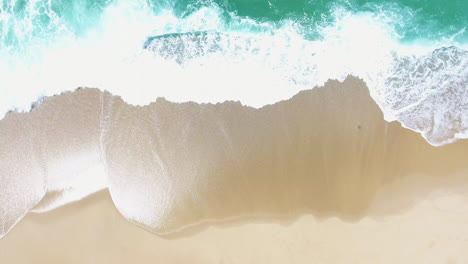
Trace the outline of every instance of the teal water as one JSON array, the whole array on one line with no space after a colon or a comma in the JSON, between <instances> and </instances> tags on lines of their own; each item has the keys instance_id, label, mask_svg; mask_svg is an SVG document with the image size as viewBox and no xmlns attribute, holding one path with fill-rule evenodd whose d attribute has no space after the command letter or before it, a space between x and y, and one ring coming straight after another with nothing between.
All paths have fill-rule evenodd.
<instances>
[{"instance_id":1,"label":"teal water","mask_svg":"<svg viewBox=\"0 0 468 264\"><path fill-rule=\"evenodd\" d=\"M249 18L259 23L266 22L280 25L282 21L289 20L294 21L302 26L302 33L311 39L321 37L316 33L317 28L333 22L336 18L336 9L341 9L356 13L363 12L368 12L387 17L387 23L392 24L403 41L411 42L417 39L435 41L446 38L451 38L455 41L461 42L466 41L468 34L466 27L468 23L468 16L465 12L468 8L468 2L464 0L441 1L437 0L374 1L364 0L219 0L210 1L206 0L193 1L188 0L151 0L137 3L149 9L155 14L168 10L174 13L178 17L183 18L205 7L214 7L219 9L222 17L227 23L241 19ZM38 38L43 39L51 38L66 31L76 36L81 36L98 24L105 9L111 5L115 4L117 0L81 0L77 1L57 0L1 0L0 13L1 46L17 47Z\"/></svg>"}]
</instances>

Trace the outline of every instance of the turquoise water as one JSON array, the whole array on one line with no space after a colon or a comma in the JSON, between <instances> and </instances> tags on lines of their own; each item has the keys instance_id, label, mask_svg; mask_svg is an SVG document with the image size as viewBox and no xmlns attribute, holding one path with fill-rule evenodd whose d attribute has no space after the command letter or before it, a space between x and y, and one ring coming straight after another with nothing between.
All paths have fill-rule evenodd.
<instances>
[{"instance_id":1,"label":"turquoise water","mask_svg":"<svg viewBox=\"0 0 468 264\"><path fill-rule=\"evenodd\" d=\"M279 25L286 20L294 21L302 26L302 33L310 39L321 37L316 33L317 28L333 22L336 18L336 9L341 9L356 13L361 12L369 12L379 15L388 16L387 22L393 25L402 41L410 42L418 39L435 41L446 38L451 38L455 41L462 42L466 40L468 33L465 29L468 24L468 16L465 12L468 8L468 1L462 0L442 1L438 0L426 1L419 0L397 1L333 0L335 1L313 0L236 0L192 1L188 0L162 1L153 0L138 3L144 8L148 8L155 14L168 10L174 13L178 18L183 18L204 7L214 7L219 9L222 17L227 23L237 19L249 18L259 23L266 22ZM18 47L27 44L33 39L46 39L65 32L81 36L98 25L104 10L118 1L108 0L81 0L77 1L57 0L14 0L10 1L2 0L0 14L1 46Z\"/></svg>"}]
</instances>

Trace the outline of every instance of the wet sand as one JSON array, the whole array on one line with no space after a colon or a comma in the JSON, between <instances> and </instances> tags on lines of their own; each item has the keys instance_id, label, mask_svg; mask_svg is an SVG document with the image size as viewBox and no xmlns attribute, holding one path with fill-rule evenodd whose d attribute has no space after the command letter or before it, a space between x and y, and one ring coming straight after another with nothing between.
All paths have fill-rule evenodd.
<instances>
[{"instance_id":1,"label":"wet sand","mask_svg":"<svg viewBox=\"0 0 468 264\"><path fill-rule=\"evenodd\" d=\"M256 109L232 101L220 104L172 103L160 98L148 106L130 106L116 96L94 89L81 89L46 99L30 113L9 113L0 123L0 171L0 218L2 235L11 230L0 242L2 253L6 258L14 257L9 253L30 250L32 254L16 255L19 262L35 254L49 263L74 260L87 263L125 262L141 257L140 262L159 260L199 263L311 263L440 263L466 260L468 249L467 222L468 140L434 148L418 134L402 127L398 122L387 123L362 80L350 77L343 83L329 81L325 86L302 92L288 100ZM45 212L74 200L78 200L107 186L109 191L50 212ZM30 210L47 213L30 215L21 220ZM51 252L58 248L63 248L59 255ZM49 243L36 244L45 238Z\"/></svg>"}]
</instances>

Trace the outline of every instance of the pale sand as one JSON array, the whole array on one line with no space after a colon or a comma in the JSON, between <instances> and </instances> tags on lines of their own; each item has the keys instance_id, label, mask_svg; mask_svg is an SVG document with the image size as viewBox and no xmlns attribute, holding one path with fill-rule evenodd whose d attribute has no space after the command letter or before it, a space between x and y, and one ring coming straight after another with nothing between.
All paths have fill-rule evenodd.
<instances>
[{"instance_id":1,"label":"pale sand","mask_svg":"<svg viewBox=\"0 0 468 264\"><path fill-rule=\"evenodd\" d=\"M381 218L366 217L356 222L347 222L334 217L319 220L310 215L302 216L296 220L272 221L255 220L248 222L235 221L201 228L177 237L164 238L150 233L125 220L116 210L107 192L102 192L87 199L44 214L30 214L0 241L0 263L183 263L371 263L468 263L468 185L463 186L457 185L458 190L454 193L445 193L441 191L428 196L410 209L400 213ZM399 185L391 188L401 189ZM413 182L421 180L415 178ZM412 185L413 189L418 185Z\"/></svg>"},{"instance_id":2,"label":"pale sand","mask_svg":"<svg viewBox=\"0 0 468 264\"><path fill-rule=\"evenodd\" d=\"M1 257L12 260L7 263L126 263L135 261L153 263L295 263L443 263L452 261L467 262L468 199L468 140L442 147L432 147L418 134L403 128L397 122L387 123L362 81L349 77L343 84L332 80L325 87L302 92L289 100L256 110L233 102L214 105L176 104L160 99L146 107L130 106L118 98L94 89L84 89L45 99L32 113L10 113L0 124L0 236L11 230L0 242ZM102 194L45 214L23 216L32 209L45 211L93 192L108 185L114 204ZM125 220L126 218L162 236L154 235ZM103 165L90 170L92 164Z\"/></svg>"}]
</instances>

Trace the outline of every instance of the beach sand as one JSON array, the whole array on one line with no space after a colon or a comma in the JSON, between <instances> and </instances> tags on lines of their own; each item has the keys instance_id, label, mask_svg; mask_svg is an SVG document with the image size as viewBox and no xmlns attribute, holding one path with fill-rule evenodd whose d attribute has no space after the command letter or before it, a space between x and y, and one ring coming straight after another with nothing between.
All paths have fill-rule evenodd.
<instances>
[{"instance_id":1,"label":"beach sand","mask_svg":"<svg viewBox=\"0 0 468 264\"><path fill-rule=\"evenodd\" d=\"M430 146L419 134L404 128L397 122L387 123L362 80L350 77L343 82L329 81L325 86L302 92L288 100L256 109L232 101L220 104L172 103L160 98L148 106L130 106L119 97L94 89L81 89L45 99L30 113L9 113L0 123L0 189L0 231L7 235L0 240L0 257L10 263L264 263L467 263L468 256L468 141L464 140L441 147ZM57 209L51 210L107 187L110 189ZM26 213L32 210L43 213Z\"/></svg>"},{"instance_id":2,"label":"beach sand","mask_svg":"<svg viewBox=\"0 0 468 264\"><path fill-rule=\"evenodd\" d=\"M421 200L409 208L385 217L365 217L357 221L345 221L335 217L318 219L311 215L305 215L288 219L253 220L231 221L201 227L174 237L162 237L153 234L127 221L118 213L109 197L108 192L102 192L76 203L70 204L51 212L40 214L30 214L0 241L0 259L5 263L183 263L369 263L468 263L468 188L466 184L454 193L448 188ZM417 189L419 184L410 186Z\"/></svg>"}]
</instances>

